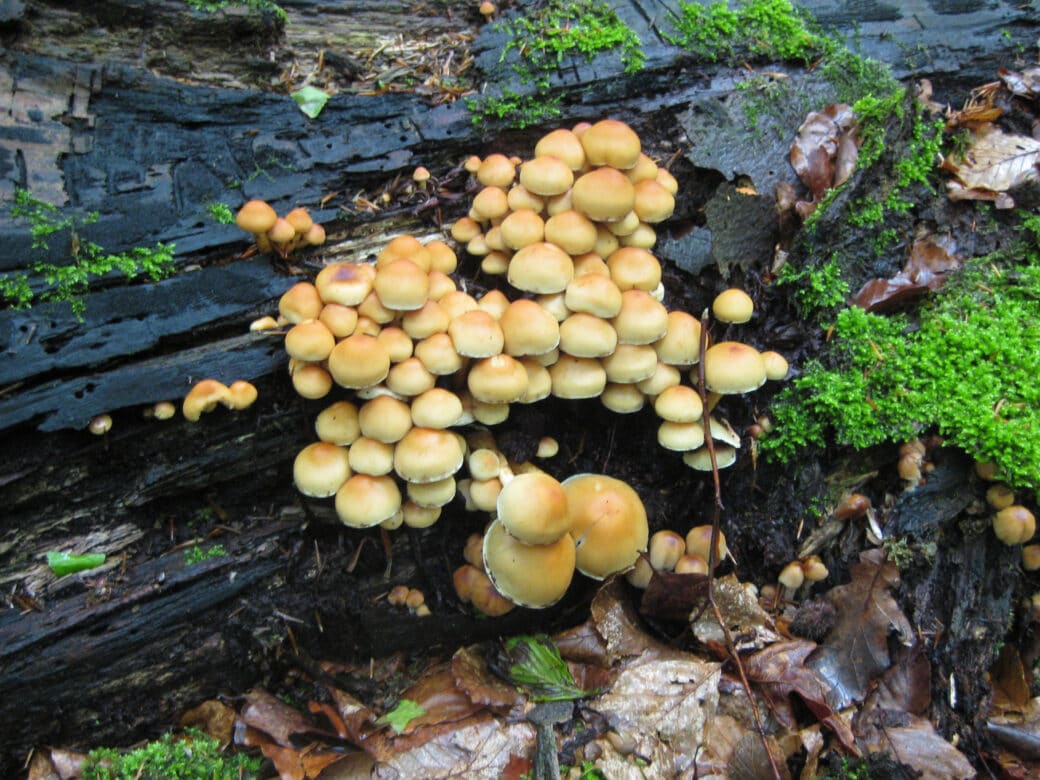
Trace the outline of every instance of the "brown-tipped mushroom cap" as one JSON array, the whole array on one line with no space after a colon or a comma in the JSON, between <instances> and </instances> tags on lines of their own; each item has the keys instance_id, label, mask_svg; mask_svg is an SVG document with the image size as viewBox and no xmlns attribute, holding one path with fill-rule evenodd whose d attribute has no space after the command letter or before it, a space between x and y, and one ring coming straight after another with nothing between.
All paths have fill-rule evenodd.
<instances>
[{"instance_id":1,"label":"brown-tipped mushroom cap","mask_svg":"<svg viewBox=\"0 0 1040 780\"><path fill-rule=\"evenodd\" d=\"M337 303L347 306L359 306L372 290L376 270L370 264L338 263L324 267L318 274L315 280L315 285L322 300L326 303Z\"/></svg>"},{"instance_id":2,"label":"brown-tipped mushroom cap","mask_svg":"<svg viewBox=\"0 0 1040 780\"><path fill-rule=\"evenodd\" d=\"M223 405L234 410L242 410L251 406L258 399L258 392L256 387L248 381L242 380L235 380L228 388L228 396L222 400Z\"/></svg>"},{"instance_id":3,"label":"brown-tipped mushroom cap","mask_svg":"<svg viewBox=\"0 0 1040 780\"><path fill-rule=\"evenodd\" d=\"M374 288L381 302L386 308L397 311L408 311L422 308L428 299L429 285L428 269L423 269L411 260L400 258L378 268L374 284Z\"/></svg>"},{"instance_id":4,"label":"brown-tipped mushroom cap","mask_svg":"<svg viewBox=\"0 0 1040 780\"><path fill-rule=\"evenodd\" d=\"M631 211L635 201L635 188L625 175L610 166L593 170L580 176L575 182L571 191L572 207L595 221L614 221L622 219Z\"/></svg>"},{"instance_id":5,"label":"brown-tipped mushroom cap","mask_svg":"<svg viewBox=\"0 0 1040 780\"><path fill-rule=\"evenodd\" d=\"M357 406L348 401L342 400L329 405L318 414L315 421L315 430L320 440L338 445L351 445L360 435L360 429Z\"/></svg>"},{"instance_id":6,"label":"brown-tipped mushroom cap","mask_svg":"<svg viewBox=\"0 0 1040 780\"><path fill-rule=\"evenodd\" d=\"M522 364L509 355L500 354L494 356L478 360L471 367L467 376L467 387L475 400L494 404L509 403L519 400L527 390L527 374Z\"/></svg>"},{"instance_id":7,"label":"brown-tipped mushroom cap","mask_svg":"<svg viewBox=\"0 0 1040 780\"><path fill-rule=\"evenodd\" d=\"M617 316L611 319L611 323L617 332L619 344L649 345L665 336L668 328L668 313L665 307L647 292L639 289L630 289L622 292L622 306Z\"/></svg>"},{"instance_id":8,"label":"brown-tipped mushroom cap","mask_svg":"<svg viewBox=\"0 0 1040 780\"><path fill-rule=\"evenodd\" d=\"M545 233L545 223L541 216L533 210L528 208L514 209L509 215L504 218L500 226L500 234L504 246L512 250L517 250L534 243L543 241Z\"/></svg>"},{"instance_id":9,"label":"brown-tipped mushroom cap","mask_svg":"<svg viewBox=\"0 0 1040 780\"><path fill-rule=\"evenodd\" d=\"M495 520L488 528L485 534L483 553L485 568L496 589L508 599L520 605L535 608L544 608L558 601L566 592L572 579L575 568L575 548L573 539L567 533L554 543L543 545L526 545L510 535L499 520Z\"/></svg>"},{"instance_id":10,"label":"brown-tipped mushroom cap","mask_svg":"<svg viewBox=\"0 0 1040 780\"><path fill-rule=\"evenodd\" d=\"M635 199L633 210L642 222L656 224L672 216L675 206L675 200L673 195L654 179L637 181L634 186L635 192Z\"/></svg>"},{"instance_id":11,"label":"brown-tipped mushroom cap","mask_svg":"<svg viewBox=\"0 0 1040 780\"><path fill-rule=\"evenodd\" d=\"M704 356L704 366L705 382L707 389L720 394L742 394L756 389L766 382L766 369L760 353L751 346L738 342L728 341L715 344L708 348Z\"/></svg>"},{"instance_id":12,"label":"brown-tipped mushroom cap","mask_svg":"<svg viewBox=\"0 0 1040 780\"><path fill-rule=\"evenodd\" d=\"M699 394L692 388L681 384L664 389L656 398L654 404L655 411L663 420L682 423L693 423L701 419L703 411L703 405Z\"/></svg>"},{"instance_id":13,"label":"brown-tipped mushroom cap","mask_svg":"<svg viewBox=\"0 0 1040 780\"><path fill-rule=\"evenodd\" d=\"M560 212L549 218L544 225L544 232L545 240L558 246L572 256L576 256L592 251L596 244L597 234L596 225L580 212L572 209Z\"/></svg>"},{"instance_id":14,"label":"brown-tipped mushroom cap","mask_svg":"<svg viewBox=\"0 0 1040 780\"><path fill-rule=\"evenodd\" d=\"M282 295L279 301L279 314L292 324L319 317L323 305L323 302L316 287L309 282L299 282L293 286Z\"/></svg>"},{"instance_id":15,"label":"brown-tipped mushroom cap","mask_svg":"<svg viewBox=\"0 0 1040 780\"><path fill-rule=\"evenodd\" d=\"M690 528L685 537L686 553L691 554L696 554L706 561L708 560L711 546L712 525L700 525ZM717 538L715 559L716 565L728 555L728 549L725 534L720 530Z\"/></svg>"},{"instance_id":16,"label":"brown-tipped mushroom cap","mask_svg":"<svg viewBox=\"0 0 1040 780\"><path fill-rule=\"evenodd\" d=\"M336 493L335 506L337 515L342 523L353 528L366 528L378 525L394 515L401 508L402 498L395 480L389 476L375 476L363 474L353 474Z\"/></svg>"},{"instance_id":17,"label":"brown-tipped mushroom cap","mask_svg":"<svg viewBox=\"0 0 1040 780\"><path fill-rule=\"evenodd\" d=\"M301 322L293 326L285 336L285 349L289 356L298 360L309 362L318 362L327 358L336 344L335 337L325 324L317 319L312 319Z\"/></svg>"},{"instance_id":18,"label":"brown-tipped mushroom cap","mask_svg":"<svg viewBox=\"0 0 1040 780\"><path fill-rule=\"evenodd\" d=\"M308 497L325 498L334 495L351 475L348 449L326 442L315 442L303 448L297 455L294 461L293 472L294 483L299 491Z\"/></svg>"},{"instance_id":19,"label":"brown-tipped mushroom cap","mask_svg":"<svg viewBox=\"0 0 1040 780\"><path fill-rule=\"evenodd\" d=\"M194 422L199 420L202 413L212 411L218 403L223 402L230 394L229 388L221 382L211 379L206 379L200 381L193 386L185 397L182 406L182 413L187 420Z\"/></svg>"},{"instance_id":20,"label":"brown-tipped mushroom cap","mask_svg":"<svg viewBox=\"0 0 1040 780\"><path fill-rule=\"evenodd\" d=\"M516 357L545 354L558 346L560 338L559 325L556 319L535 302L528 299L521 299L511 303L501 317L499 321L504 337L504 349L507 354Z\"/></svg>"},{"instance_id":21,"label":"brown-tipped mushroom cap","mask_svg":"<svg viewBox=\"0 0 1040 780\"><path fill-rule=\"evenodd\" d=\"M412 420L415 426L429 428L448 428L456 424L462 416L463 410L462 402L456 394L446 389L434 387L424 392L413 399L411 405L411 412Z\"/></svg>"},{"instance_id":22,"label":"brown-tipped mushroom cap","mask_svg":"<svg viewBox=\"0 0 1040 780\"><path fill-rule=\"evenodd\" d=\"M511 185L515 176L515 166L507 156L500 153L492 153L481 162L476 172L476 176L479 182L486 187L492 186L505 189Z\"/></svg>"},{"instance_id":23,"label":"brown-tipped mushroom cap","mask_svg":"<svg viewBox=\"0 0 1040 780\"><path fill-rule=\"evenodd\" d=\"M1010 546L1023 543L1030 540L1034 536L1036 528L1035 515L1025 507L1020 505L1011 505L997 512L993 519L993 526L996 536L1005 544Z\"/></svg>"},{"instance_id":24,"label":"brown-tipped mushroom cap","mask_svg":"<svg viewBox=\"0 0 1040 780\"><path fill-rule=\"evenodd\" d=\"M595 579L603 579L611 574L624 571L634 564L640 553L647 550L649 532L646 511L637 493L625 482L608 476L592 474L581 474L570 477L562 483L566 495L571 524L571 533L577 546L576 565L579 571Z\"/></svg>"},{"instance_id":25,"label":"brown-tipped mushroom cap","mask_svg":"<svg viewBox=\"0 0 1040 780\"><path fill-rule=\"evenodd\" d=\"M504 335L498 320L486 311L479 308L459 314L449 322L448 333L457 352L463 357L480 358L487 358L501 353L504 345Z\"/></svg>"},{"instance_id":26,"label":"brown-tipped mushroom cap","mask_svg":"<svg viewBox=\"0 0 1040 780\"><path fill-rule=\"evenodd\" d=\"M558 195L567 191L571 186L574 180L573 171L569 166L557 157L549 155L541 155L522 164L520 170L519 181L528 191L540 196L547 197Z\"/></svg>"},{"instance_id":27,"label":"brown-tipped mushroom cap","mask_svg":"<svg viewBox=\"0 0 1040 780\"><path fill-rule=\"evenodd\" d=\"M471 213L475 215L480 222L486 222L504 217L509 212L508 196L502 188L495 186L486 186L476 194L473 199Z\"/></svg>"},{"instance_id":28,"label":"brown-tipped mushroom cap","mask_svg":"<svg viewBox=\"0 0 1040 780\"><path fill-rule=\"evenodd\" d=\"M497 498L496 507L498 517L509 533L523 543L536 545L553 543L560 539L570 528L566 495L559 481L544 472L528 472L516 476L505 485Z\"/></svg>"},{"instance_id":29,"label":"brown-tipped mushroom cap","mask_svg":"<svg viewBox=\"0 0 1040 780\"><path fill-rule=\"evenodd\" d=\"M650 537L648 555L651 566L657 571L670 571L674 569L677 562L686 552L686 545L684 537L672 530L664 529L656 532Z\"/></svg>"},{"instance_id":30,"label":"brown-tipped mushroom cap","mask_svg":"<svg viewBox=\"0 0 1040 780\"><path fill-rule=\"evenodd\" d=\"M385 347L374 337L361 333L355 333L336 344L328 358L328 370L337 384L348 389L355 389L367 387L377 384L385 379L390 369L390 357Z\"/></svg>"},{"instance_id":31,"label":"brown-tipped mushroom cap","mask_svg":"<svg viewBox=\"0 0 1040 780\"><path fill-rule=\"evenodd\" d=\"M413 426L409 405L388 395L380 395L364 403L357 414L361 435L386 443L398 442Z\"/></svg>"},{"instance_id":32,"label":"brown-tipped mushroom cap","mask_svg":"<svg viewBox=\"0 0 1040 780\"><path fill-rule=\"evenodd\" d=\"M581 142L571 129L561 128L550 132L544 136L536 143L534 151L536 156L551 155L561 160L573 171L578 171L586 164L585 152Z\"/></svg>"}]
</instances>

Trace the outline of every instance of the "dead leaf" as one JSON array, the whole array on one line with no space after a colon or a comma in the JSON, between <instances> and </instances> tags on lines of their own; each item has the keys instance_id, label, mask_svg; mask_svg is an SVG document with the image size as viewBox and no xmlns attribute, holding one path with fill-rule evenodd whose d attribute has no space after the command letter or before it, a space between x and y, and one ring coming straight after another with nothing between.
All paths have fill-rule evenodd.
<instances>
[{"instance_id":1,"label":"dead leaf","mask_svg":"<svg viewBox=\"0 0 1040 780\"><path fill-rule=\"evenodd\" d=\"M474 703L504 714L521 701L521 697L516 690L489 671L485 659L472 648L461 648L452 656L451 669L455 684Z\"/></svg>"},{"instance_id":2,"label":"dead leaf","mask_svg":"<svg viewBox=\"0 0 1040 780\"><path fill-rule=\"evenodd\" d=\"M643 591L640 602L639 612L647 617L679 622L688 620L691 613L705 604L708 594L708 578L701 574L687 574L655 570L647 586Z\"/></svg>"},{"instance_id":3,"label":"dead leaf","mask_svg":"<svg viewBox=\"0 0 1040 780\"><path fill-rule=\"evenodd\" d=\"M80 777L87 757L86 754L60 749L50 749L43 748L33 750L28 765L28 771L27 780L73 780Z\"/></svg>"},{"instance_id":4,"label":"dead leaf","mask_svg":"<svg viewBox=\"0 0 1040 780\"><path fill-rule=\"evenodd\" d=\"M849 726L837 714L828 702L832 697L831 687L812 668L806 665L806 659L816 648L815 643L805 640L776 643L750 656L745 662L745 670L749 681L756 683L758 688L769 701L775 714L785 727L794 730L797 726L788 699L791 693L797 694L817 719L832 730L847 750L856 754L855 739Z\"/></svg>"},{"instance_id":5,"label":"dead leaf","mask_svg":"<svg viewBox=\"0 0 1040 780\"><path fill-rule=\"evenodd\" d=\"M650 654L632 661L619 674L609 691L589 701L587 707L602 714L617 732L636 739L635 754L648 758L652 756L651 765L665 777L676 777L684 767L694 764L699 747L703 745L708 724L717 709L721 664L703 661L690 654L678 654L670 658L657 658ZM658 750L665 744L669 747L667 751Z\"/></svg>"},{"instance_id":6,"label":"dead leaf","mask_svg":"<svg viewBox=\"0 0 1040 780\"><path fill-rule=\"evenodd\" d=\"M272 740L269 735L253 727L246 727L240 741L243 745L259 748L262 754L272 762L278 772L280 780L312 780L318 777L327 766L344 758L344 753L322 749L313 744L301 749L281 745Z\"/></svg>"},{"instance_id":7,"label":"dead leaf","mask_svg":"<svg viewBox=\"0 0 1040 780\"><path fill-rule=\"evenodd\" d=\"M834 184L835 159L837 154L840 136L850 128L853 120L851 107L846 104L831 104L821 111L809 113L799 129L790 151L790 162L799 178L806 186L816 200Z\"/></svg>"},{"instance_id":8,"label":"dead leaf","mask_svg":"<svg viewBox=\"0 0 1040 780\"><path fill-rule=\"evenodd\" d=\"M179 724L181 728L197 728L219 742L221 749L226 748L232 741L234 725L237 716L233 708L217 700L208 700L184 713L181 718Z\"/></svg>"},{"instance_id":9,"label":"dead leaf","mask_svg":"<svg viewBox=\"0 0 1040 780\"><path fill-rule=\"evenodd\" d=\"M987 124L973 131L969 146L961 157L947 159L944 167L953 171L965 188L987 190L995 192L1007 192L1019 185L1037 178L1037 163L1040 158L1040 142L1027 136L1006 133L994 124Z\"/></svg>"},{"instance_id":10,"label":"dead leaf","mask_svg":"<svg viewBox=\"0 0 1040 780\"><path fill-rule=\"evenodd\" d=\"M1040 93L1040 67L1033 66L1021 72L1011 71L1003 67L998 68L998 75L1004 85L1013 95L1033 99Z\"/></svg>"},{"instance_id":11,"label":"dead leaf","mask_svg":"<svg viewBox=\"0 0 1040 780\"><path fill-rule=\"evenodd\" d=\"M816 671L830 686L829 704L834 711L846 708L855 701L863 701L873 680L889 667L888 636L892 632L906 645L914 637L912 628L890 592L899 585L898 567L885 559L883 550L873 549L861 553L859 562L850 565L851 583L831 589L824 597L836 608L837 622L823 643L807 659L806 664Z\"/></svg>"},{"instance_id":12,"label":"dead leaf","mask_svg":"<svg viewBox=\"0 0 1040 780\"><path fill-rule=\"evenodd\" d=\"M253 689L245 695L245 703L239 714L239 721L266 734L280 746L293 747L292 735L316 734L322 736L335 738L335 734L317 727L300 711L288 705L262 689Z\"/></svg>"},{"instance_id":13,"label":"dead leaf","mask_svg":"<svg viewBox=\"0 0 1040 780\"><path fill-rule=\"evenodd\" d=\"M996 661L990 671L990 676L993 692L993 707L998 713L1003 714L1008 711L1023 712L1030 702L1031 696L1030 687L1018 648L1015 644L1009 643L1002 647Z\"/></svg>"},{"instance_id":14,"label":"dead leaf","mask_svg":"<svg viewBox=\"0 0 1040 780\"><path fill-rule=\"evenodd\" d=\"M749 583L741 583L733 573L715 580L714 591L715 601L728 624L737 651L756 650L781 639L774 626L772 617L760 606L756 587ZM706 644L725 644L725 637L713 611L709 608L703 612L692 626L693 633L698 640Z\"/></svg>"},{"instance_id":15,"label":"dead leaf","mask_svg":"<svg viewBox=\"0 0 1040 780\"><path fill-rule=\"evenodd\" d=\"M410 734L421 727L459 721L475 714L483 709L483 705L472 702L466 692L457 686L451 665L446 663L427 671L418 681L400 694L400 699L414 702L424 710L423 714L411 719L401 733Z\"/></svg>"},{"instance_id":16,"label":"dead leaf","mask_svg":"<svg viewBox=\"0 0 1040 780\"><path fill-rule=\"evenodd\" d=\"M911 716L907 726L887 727L882 730L884 738L879 744L868 746L871 752L881 751L892 755L897 761L918 771L920 780L967 780L978 775L966 757L938 733L927 719Z\"/></svg>"},{"instance_id":17,"label":"dead leaf","mask_svg":"<svg viewBox=\"0 0 1040 780\"><path fill-rule=\"evenodd\" d=\"M631 600L625 596L621 583L614 577L602 586L593 598L589 609L597 632L603 637L612 659L637 656L649 649L658 645L657 641L648 636L639 624L639 620L631 604Z\"/></svg>"},{"instance_id":18,"label":"dead leaf","mask_svg":"<svg viewBox=\"0 0 1040 780\"><path fill-rule=\"evenodd\" d=\"M898 274L888 279L874 279L867 282L854 297L853 303L869 312L886 311L914 300L927 292L937 290L944 282L949 271L959 268L961 261L956 251L956 244L951 237L930 234L919 237L914 241L906 264Z\"/></svg>"},{"instance_id":19,"label":"dead leaf","mask_svg":"<svg viewBox=\"0 0 1040 780\"><path fill-rule=\"evenodd\" d=\"M593 618L589 618L583 623L573 628L558 633L553 636L552 640L559 650L562 658L567 661L609 667L613 660L609 653L606 643L596 628Z\"/></svg>"}]
</instances>

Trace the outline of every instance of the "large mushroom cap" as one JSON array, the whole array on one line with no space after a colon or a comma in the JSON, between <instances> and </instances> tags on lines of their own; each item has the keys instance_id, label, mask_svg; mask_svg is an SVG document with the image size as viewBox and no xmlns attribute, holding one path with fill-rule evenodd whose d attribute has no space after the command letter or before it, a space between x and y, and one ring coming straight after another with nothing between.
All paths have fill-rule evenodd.
<instances>
[{"instance_id":1,"label":"large mushroom cap","mask_svg":"<svg viewBox=\"0 0 1040 780\"><path fill-rule=\"evenodd\" d=\"M439 481L453 475L462 465L464 458L463 452L458 440L452 432L446 430L414 427L397 443L394 454L394 469L401 478L409 482L422 483Z\"/></svg>"},{"instance_id":2,"label":"large mushroom cap","mask_svg":"<svg viewBox=\"0 0 1040 780\"><path fill-rule=\"evenodd\" d=\"M244 231L255 234L265 233L273 227L278 218L277 213L269 204L262 200L253 199L247 202L241 207L236 216L236 225Z\"/></svg>"},{"instance_id":3,"label":"large mushroom cap","mask_svg":"<svg viewBox=\"0 0 1040 780\"><path fill-rule=\"evenodd\" d=\"M366 528L378 525L394 515L401 507L402 499L399 488L391 476L374 476L363 474L353 474L336 493L335 508L339 519L346 525L353 528Z\"/></svg>"},{"instance_id":4,"label":"large mushroom cap","mask_svg":"<svg viewBox=\"0 0 1040 780\"><path fill-rule=\"evenodd\" d=\"M504 596L519 605L536 608L547 607L558 601L566 592L573 577L576 558L574 541L567 533L554 543L543 545L528 545L521 542L507 532L500 520L495 520L488 528L484 538L483 553L484 565L495 588Z\"/></svg>"},{"instance_id":5,"label":"large mushroom cap","mask_svg":"<svg viewBox=\"0 0 1040 780\"><path fill-rule=\"evenodd\" d=\"M571 198L573 207L594 221L614 221L622 219L631 212L635 201L635 188L626 176L613 168L605 167L593 170L580 176L573 184Z\"/></svg>"},{"instance_id":6,"label":"large mushroom cap","mask_svg":"<svg viewBox=\"0 0 1040 780\"><path fill-rule=\"evenodd\" d=\"M297 455L294 461L293 472L294 483L300 492L308 497L323 498L333 496L348 479L351 475L348 450L344 447L329 443L319 441L306 446Z\"/></svg>"},{"instance_id":7,"label":"large mushroom cap","mask_svg":"<svg viewBox=\"0 0 1040 780\"><path fill-rule=\"evenodd\" d=\"M561 484L566 494L571 524L571 533L577 545L576 567L584 574L595 579L603 579L611 574L624 571L634 564L640 553L647 550L649 533L646 510L637 493L625 482L608 476L592 474L581 474L570 477Z\"/></svg>"},{"instance_id":8,"label":"large mushroom cap","mask_svg":"<svg viewBox=\"0 0 1040 780\"><path fill-rule=\"evenodd\" d=\"M504 486L497 499L497 515L510 534L526 544L548 544L558 541L570 528L566 495L561 485L555 478L543 472L528 472L517 475Z\"/></svg>"},{"instance_id":9,"label":"large mushroom cap","mask_svg":"<svg viewBox=\"0 0 1040 780\"><path fill-rule=\"evenodd\" d=\"M580 135L580 141L585 151L587 160L590 165L599 166L607 165L622 170L633 168L639 160L641 145L638 135L626 124L618 120L604 119L595 123Z\"/></svg>"}]
</instances>

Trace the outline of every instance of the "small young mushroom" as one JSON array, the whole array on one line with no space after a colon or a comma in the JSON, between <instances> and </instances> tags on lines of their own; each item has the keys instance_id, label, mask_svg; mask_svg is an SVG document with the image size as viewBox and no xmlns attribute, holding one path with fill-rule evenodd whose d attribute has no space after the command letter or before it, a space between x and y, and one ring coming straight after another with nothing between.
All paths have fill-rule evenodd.
<instances>
[{"instance_id":1,"label":"small young mushroom","mask_svg":"<svg viewBox=\"0 0 1040 780\"><path fill-rule=\"evenodd\" d=\"M89 421L88 428L91 433L99 436L107 434L111 429L113 422L111 416L107 414L98 414Z\"/></svg>"},{"instance_id":2,"label":"small young mushroom","mask_svg":"<svg viewBox=\"0 0 1040 780\"><path fill-rule=\"evenodd\" d=\"M219 381L211 379L204 379L195 384L184 398L182 405L182 412L185 418L192 422L198 421L203 413L211 411L219 404L229 397L230 391L228 387Z\"/></svg>"}]
</instances>

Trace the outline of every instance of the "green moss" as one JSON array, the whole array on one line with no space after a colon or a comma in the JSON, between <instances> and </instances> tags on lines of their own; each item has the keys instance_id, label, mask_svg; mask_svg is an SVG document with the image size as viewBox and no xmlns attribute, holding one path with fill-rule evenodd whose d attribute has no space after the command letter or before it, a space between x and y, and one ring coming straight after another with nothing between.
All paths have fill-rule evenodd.
<instances>
[{"instance_id":1,"label":"green moss","mask_svg":"<svg viewBox=\"0 0 1040 780\"><path fill-rule=\"evenodd\" d=\"M288 18L286 12L272 0L185 0L186 4L194 10L206 13L214 13L226 7L233 6L242 6L258 12L271 12L284 24Z\"/></svg>"},{"instance_id":2,"label":"green moss","mask_svg":"<svg viewBox=\"0 0 1040 780\"><path fill-rule=\"evenodd\" d=\"M230 207L226 204L218 201L214 201L205 205L205 210L213 220L220 224L233 224L235 221L235 216Z\"/></svg>"},{"instance_id":3,"label":"green moss","mask_svg":"<svg viewBox=\"0 0 1040 780\"><path fill-rule=\"evenodd\" d=\"M767 60L800 61L807 64L821 53L826 43L808 16L795 8L788 0L745 0L732 9L723 1L706 6L696 2L684 2L680 0L678 14L670 15L675 34L666 34L667 40L706 61L734 64L747 60Z\"/></svg>"},{"instance_id":4,"label":"green moss","mask_svg":"<svg viewBox=\"0 0 1040 780\"><path fill-rule=\"evenodd\" d=\"M224 557L228 555L226 548L220 544L216 544L204 549L200 545L196 544L191 547L186 549L184 553L185 566L189 566L207 560Z\"/></svg>"},{"instance_id":5,"label":"green moss","mask_svg":"<svg viewBox=\"0 0 1040 780\"><path fill-rule=\"evenodd\" d=\"M855 307L843 310L835 317L829 355L805 367L802 375L780 394L774 410L775 432L762 440L763 450L786 460L804 447L833 443L859 449L886 442L901 442L927 431L935 431L979 460L994 461L1012 487L1040 489L1040 387L1034 379L1040 374L1040 251L1035 237L1040 236L1040 218L1028 217L1022 227L1028 239L1015 255L985 257L972 261L919 310L917 317L873 315Z\"/></svg>"},{"instance_id":6,"label":"green moss","mask_svg":"<svg viewBox=\"0 0 1040 780\"><path fill-rule=\"evenodd\" d=\"M777 284L792 286L795 299L806 314L813 314L834 309L845 304L849 291L849 285L842 277L837 254L831 256L829 261L817 268L797 269L790 263L784 264L777 277Z\"/></svg>"},{"instance_id":7,"label":"green moss","mask_svg":"<svg viewBox=\"0 0 1040 780\"><path fill-rule=\"evenodd\" d=\"M524 128L559 116L562 96L553 92L549 78L568 58L576 57L591 61L602 53L617 52L626 73L633 74L642 69L645 59L638 34L624 23L609 4L595 0L551 0L543 7L526 15L501 21L496 24L508 37L499 61L504 61L510 53L516 53L518 59L511 69L521 84L530 86L531 90L520 92L507 88L500 94L467 100L467 104L476 125L492 122L515 128Z\"/></svg>"},{"instance_id":8,"label":"green moss","mask_svg":"<svg viewBox=\"0 0 1040 780\"><path fill-rule=\"evenodd\" d=\"M34 303L53 301L68 302L77 318L82 320L85 309L83 298L92 281L118 269L129 280L145 276L154 281L162 279L172 271L174 245L158 243L154 248L137 247L122 253L111 254L95 243L80 238L77 231L97 221L98 213L80 217L62 213L57 207L32 196L26 189L16 189L14 205L10 209L11 216L27 223L34 249L48 251L50 238L57 233L66 232L70 235L70 262L60 265L40 260L29 262L29 268L45 280L48 288L37 293L31 287L28 273L16 272L0 278L0 296L11 308L30 308Z\"/></svg>"},{"instance_id":9,"label":"green moss","mask_svg":"<svg viewBox=\"0 0 1040 780\"><path fill-rule=\"evenodd\" d=\"M189 729L185 739L174 738L170 733L144 746L125 753L109 748L99 748L90 752L82 770L82 780L244 780L258 777L261 761L257 758L241 754L224 756L217 740L197 730Z\"/></svg>"}]
</instances>

